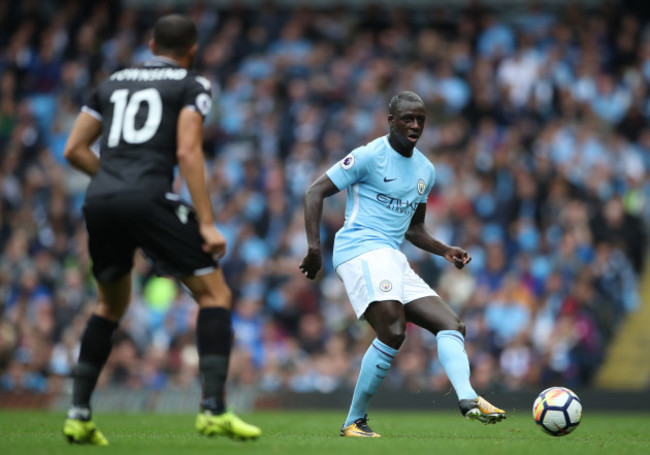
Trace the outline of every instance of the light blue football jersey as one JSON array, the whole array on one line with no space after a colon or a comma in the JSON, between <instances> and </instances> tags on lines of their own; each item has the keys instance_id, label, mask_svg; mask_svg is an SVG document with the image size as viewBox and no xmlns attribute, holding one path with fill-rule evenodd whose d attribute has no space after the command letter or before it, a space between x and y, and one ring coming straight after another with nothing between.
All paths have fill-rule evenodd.
<instances>
[{"instance_id":1,"label":"light blue football jersey","mask_svg":"<svg viewBox=\"0 0 650 455\"><path fill-rule=\"evenodd\" d=\"M344 226L336 233L333 254L333 263L335 268L342 263L369 251L386 247L398 249L409 226L418 204L425 203L435 180L435 169L433 164L416 148L410 158L402 156L391 147L387 135L376 139L364 146L358 147L327 171L327 175L340 191L347 187L347 200Z\"/></svg>"}]
</instances>

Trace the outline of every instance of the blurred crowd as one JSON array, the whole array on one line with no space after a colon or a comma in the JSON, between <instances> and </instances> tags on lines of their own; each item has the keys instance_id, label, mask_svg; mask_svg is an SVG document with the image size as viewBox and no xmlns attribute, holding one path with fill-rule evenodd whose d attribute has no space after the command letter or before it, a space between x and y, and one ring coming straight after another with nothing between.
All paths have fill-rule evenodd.
<instances>
[{"instance_id":1,"label":"blurred crowd","mask_svg":"<svg viewBox=\"0 0 650 455\"><path fill-rule=\"evenodd\" d=\"M589 387L623 318L639 306L638 281L644 266L650 208L650 23L642 2L611 2L588 8L576 3L549 10L543 3L494 11L473 3L467 7L412 10L399 7L279 7L268 1L250 9L239 4L217 8L198 4L183 8L130 9L110 0L0 0L0 390L50 393L67 389L81 333L96 300L81 211L87 179L69 166L61 156L65 140L85 98L99 81L114 71L150 58L148 43L153 23L161 13L187 12L198 24L200 49L195 66L213 82L214 105L204 127L209 186L218 226L228 238L228 255L220 262L234 293L235 348L230 366L230 385L262 391L326 392L353 387L360 359L374 335L366 323L357 321L331 265L332 238L343 222L345 192L326 200L322 224L325 269L313 283L299 273L298 265L307 250L301 200L308 184L352 149L387 132L387 106L392 95L407 88L421 95L427 106L427 123L418 147L436 165L436 183L428 201L427 225L436 238L469 249L474 260L462 271L405 243L404 250L416 271L460 314L467 326L467 346L476 390L513 390L556 383ZM99 384L158 390L190 387L198 381L194 331L197 307L176 282L153 275L147 260L138 254L133 276L133 302L114 340L114 348ZM437 359L435 337L412 325L384 387L414 391L448 391L451 387ZM190 196L179 178L174 187L184 197Z\"/></svg>"}]
</instances>

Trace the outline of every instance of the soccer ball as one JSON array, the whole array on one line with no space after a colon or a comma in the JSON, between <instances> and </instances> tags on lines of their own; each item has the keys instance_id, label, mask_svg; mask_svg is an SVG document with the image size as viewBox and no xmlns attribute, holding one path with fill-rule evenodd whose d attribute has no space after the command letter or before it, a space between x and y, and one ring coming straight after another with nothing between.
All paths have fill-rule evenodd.
<instances>
[{"instance_id":1,"label":"soccer ball","mask_svg":"<svg viewBox=\"0 0 650 455\"><path fill-rule=\"evenodd\" d=\"M582 405L580 400L576 394L567 388L561 387L552 387L541 392L536 399L533 405L533 416L536 423L544 432L553 436L563 436L568 434L575 430L580 423L582 418Z\"/></svg>"}]
</instances>

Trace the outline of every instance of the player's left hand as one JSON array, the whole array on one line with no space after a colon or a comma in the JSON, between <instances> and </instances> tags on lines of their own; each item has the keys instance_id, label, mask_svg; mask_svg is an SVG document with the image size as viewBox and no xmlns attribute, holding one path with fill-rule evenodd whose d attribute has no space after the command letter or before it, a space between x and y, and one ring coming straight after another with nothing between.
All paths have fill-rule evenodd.
<instances>
[{"instance_id":1,"label":"player's left hand","mask_svg":"<svg viewBox=\"0 0 650 455\"><path fill-rule=\"evenodd\" d=\"M226 240L222 233L211 223L206 224L200 224L200 234L204 241L203 250L212 255L215 259L219 259L225 255L226 251Z\"/></svg>"},{"instance_id":2,"label":"player's left hand","mask_svg":"<svg viewBox=\"0 0 650 455\"><path fill-rule=\"evenodd\" d=\"M444 258L453 264L457 269L461 269L472 260L471 255L465 250L458 247L452 246L444 253Z\"/></svg>"}]
</instances>

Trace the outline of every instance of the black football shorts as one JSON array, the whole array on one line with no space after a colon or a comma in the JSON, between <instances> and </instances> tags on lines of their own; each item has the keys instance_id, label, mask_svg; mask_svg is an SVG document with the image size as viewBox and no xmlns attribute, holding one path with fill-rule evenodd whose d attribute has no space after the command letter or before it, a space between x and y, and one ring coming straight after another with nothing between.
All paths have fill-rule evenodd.
<instances>
[{"instance_id":1,"label":"black football shorts","mask_svg":"<svg viewBox=\"0 0 650 455\"><path fill-rule=\"evenodd\" d=\"M217 261L202 249L203 241L200 235L198 223L193 208L174 194L126 193L88 197L83 207L89 240L89 250L93 263L93 273L98 281L115 281L131 271L135 249L140 248L152 263L155 273L178 278L209 273L217 267Z\"/></svg>"}]
</instances>

